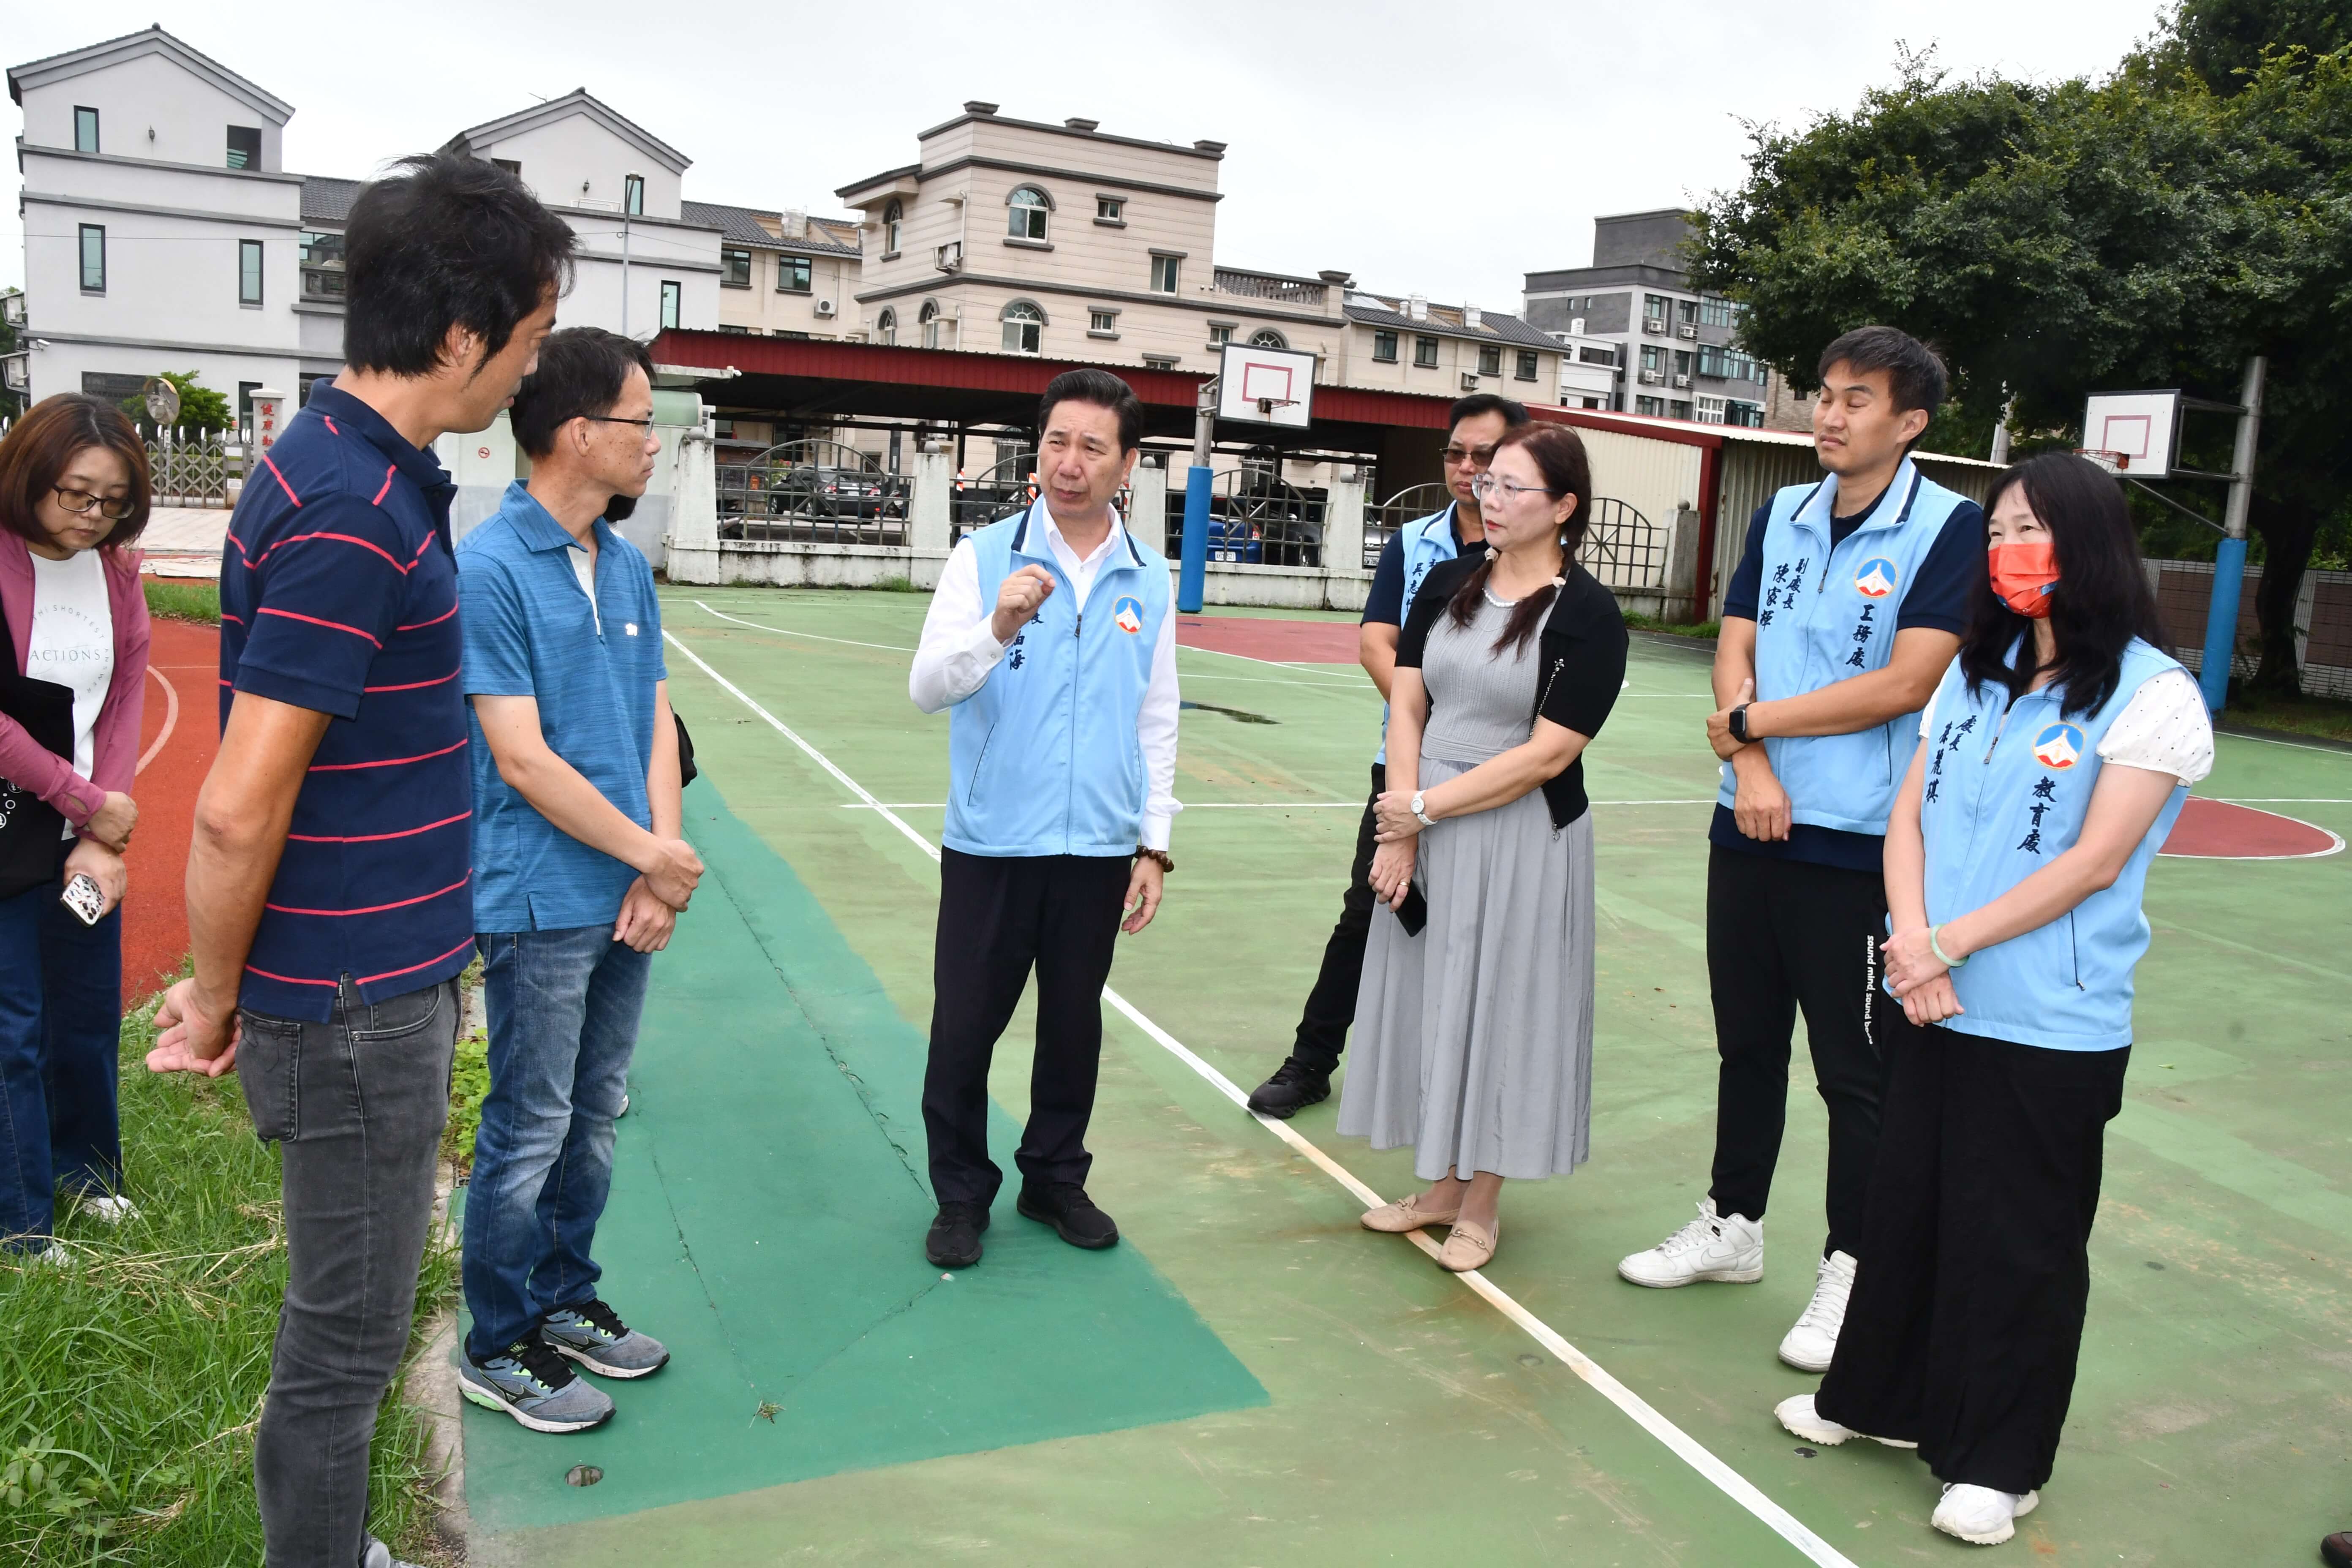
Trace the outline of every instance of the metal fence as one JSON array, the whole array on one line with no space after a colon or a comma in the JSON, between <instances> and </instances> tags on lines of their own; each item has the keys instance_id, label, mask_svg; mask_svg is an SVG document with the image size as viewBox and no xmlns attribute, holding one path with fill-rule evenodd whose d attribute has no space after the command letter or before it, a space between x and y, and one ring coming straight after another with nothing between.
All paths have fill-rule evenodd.
<instances>
[{"instance_id":1,"label":"metal fence","mask_svg":"<svg viewBox=\"0 0 2352 1568\"><path fill-rule=\"evenodd\" d=\"M1665 586L1667 571L1665 533L1630 504L1615 499L1596 497L1592 501L1590 523L1576 559L1599 581L1611 588L1661 589Z\"/></svg>"},{"instance_id":2,"label":"metal fence","mask_svg":"<svg viewBox=\"0 0 2352 1568\"><path fill-rule=\"evenodd\" d=\"M911 483L909 477L884 473L874 456L834 441L807 438L773 447L745 463L717 465L716 482L719 535L722 540L881 545L907 544Z\"/></svg>"},{"instance_id":3,"label":"metal fence","mask_svg":"<svg viewBox=\"0 0 2352 1568\"><path fill-rule=\"evenodd\" d=\"M1452 500L1450 488L1439 481L1412 486L1380 502L1368 504L1365 514L1362 564L1365 570L1376 570L1381 553L1389 541L1404 525L1444 509Z\"/></svg>"},{"instance_id":4,"label":"metal fence","mask_svg":"<svg viewBox=\"0 0 2352 1568\"><path fill-rule=\"evenodd\" d=\"M950 507L950 543L960 542L967 533L1029 509L1040 494L1034 475L1035 457L1030 453L1002 460L972 479L959 478ZM1121 518L1131 518L1132 487L1123 486L1112 501Z\"/></svg>"},{"instance_id":5,"label":"metal fence","mask_svg":"<svg viewBox=\"0 0 2352 1568\"><path fill-rule=\"evenodd\" d=\"M222 433L188 429L165 429L151 432L144 442L151 470L153 505L167 507L221 507L229 504L228 481L241 476L244 447Z\"/></svg>"},{"instance_id":6,"label":"metal fence","mask_svg":"<svg viewBox=\"0 0 2352 1568\"><path fill-rule=\"evenodd\" d=\"M1250 465L1218 475L1212 487L1206 559L1213 563L1322 567L1323 540L1329 508L1326 489L1300 489L1265 468ZM1165 549L1172 560L1181 554L1185 493L1171 485L1167 499Z\"/></svg>"}]
</instances>

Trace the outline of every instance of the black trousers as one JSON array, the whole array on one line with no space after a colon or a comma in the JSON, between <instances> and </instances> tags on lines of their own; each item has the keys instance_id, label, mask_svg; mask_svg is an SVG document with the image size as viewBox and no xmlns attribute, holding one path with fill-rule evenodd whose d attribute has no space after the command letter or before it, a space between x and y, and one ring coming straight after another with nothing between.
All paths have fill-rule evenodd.
<instances>
[{"instance_id":1,"label":"black trousers","mask_svg":"<svg viewBox=\"0 0 2352 1568\"><path fill-rule=\"evenodd\" d=\"M1716 846L1710 853L1706 908L1707 960L1719 1055L1718 1112L1711 1191L1718 1212L1760 1220L1765 1214L1783 1134L1795 1016L1803 1011L1818 1088L1829 1114L1826 1252L1843 1250L1860 1258L1864 1196L1878 1139L1884 1071L1872 1026L1893 1004L1878 989L1886 908L1881 874L1750 855Z\"/></svg>"},{"instance_id":2,"label":"black trousers","mask_svg":"<svg viewBox=\"0 0 2352 1568\"><path fill-rule=\"evenodd\" d=\"M1386 767L1377 763L1370 769L1371 791L1361 816L1349 882L1343 897L1341 914L1328 941L1318 974L1305 1004L1292 1054L1302 1062L1327 1073L1337 1068L1352 1024L1372 913L1377 900L1368 878L1377 845L1374 804L1386 787Z\"/></svg>"},{"instance_id":3,"label":"black trousers","mask_svg":"<svg viewBox=\"0 0 2352 1568\"><path fill-rule=\"evenodd\" d=\"M1914 1441L1939 1479L2024 1494L2048 1482L2075 1376L2089 1289L2087 1244L2100 1193L2104 1126L2119 1111L2129 1048L2079 1053L2031 1047L1909 1024L1895 1008L1881 1031L1891 1059L1883 1133L1871 1186L1863 1254L1833 1363L1816 1395L1821 1414L1861 1432Z\"/></svg>"},{"instance_id":4,"label":"black trousers","mask_svg":"<svg viewBox=\"0 0 2352 1568\"><path fill-rule=\"evenodd\" d=\"M987 1152L988 1075L993 1049L1021 998L1034 964L1038 984L1036 1037L1031 1084L1031 1113L1014 1161L1027 1182L1085 1182L1092 1161L1083 1143L1095 1099L1102 1032L1099 997L1109 973L1132 866L1129 857L981 857L943 849L934 964L935 1004L923 1100L932 1186L936 1200L991 1204L1003 1177Z\"/></svg>"}]
</instances>

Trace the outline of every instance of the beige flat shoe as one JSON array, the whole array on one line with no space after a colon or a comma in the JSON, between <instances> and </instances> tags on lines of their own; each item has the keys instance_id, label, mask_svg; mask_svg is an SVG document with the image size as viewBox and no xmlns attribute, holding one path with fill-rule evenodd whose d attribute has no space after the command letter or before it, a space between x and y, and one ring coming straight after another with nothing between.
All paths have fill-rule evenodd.
<instances>
[{"instance_id":1,"label":"beige flat shoe","mask_svg":"<svg viewBox=\"0 0 2352 1568\"><path fill-rule=\"evenodd\" d=\"M1498 1242L1499 1221L1492 1231L1473 1222L1464 1222L1456 1218L1437 1259L1440 1267L1458 1274L1482 1268L1493 1257Z\"/></svg>"},{"instance_id":2,"label":"beige flat shoe","mask_svg":"<svg viewBox=\"0 0 2352 1568\"><path fill-rule=\"evenodd\" d=\"M1459 1213L1458 1207L1449 1210L1423 1210L1415 1206L1423 1194L1418 1194L1412 1197L1367 1211L1360 1216L1360 1223L1366 1229L1387 1234L1405 1234L1429 1226L1454 1224Z\"/></svg>"}]
</instances>

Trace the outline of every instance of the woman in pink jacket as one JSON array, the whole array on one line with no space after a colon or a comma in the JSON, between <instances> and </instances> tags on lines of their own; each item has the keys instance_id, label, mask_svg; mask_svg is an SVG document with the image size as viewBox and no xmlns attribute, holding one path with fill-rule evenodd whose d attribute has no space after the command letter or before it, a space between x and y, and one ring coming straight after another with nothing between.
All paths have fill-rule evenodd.
<instances>
[{"instance_id":1,"label":"woman in pink jacket","mask_svg":"<svg viewBox=\"0 0 2352 1568\"><path fill-rule=\"evenodd\" d=\"M121 412L95 397L58 394L34 406L0 442L0 615L7 662L0 667L0 1250L67 1260L50 1237L58 1190L83 1213L116 1225L136 1213L123 1195L117 1100L117 1049L121 1014L122 859L138 812L130 793L137 765L150 630L137 554L127 548L148 521L151 481L143 443ZM85 921L67 897L84 875L98 889Z\"/></svg>"}]
</instances>

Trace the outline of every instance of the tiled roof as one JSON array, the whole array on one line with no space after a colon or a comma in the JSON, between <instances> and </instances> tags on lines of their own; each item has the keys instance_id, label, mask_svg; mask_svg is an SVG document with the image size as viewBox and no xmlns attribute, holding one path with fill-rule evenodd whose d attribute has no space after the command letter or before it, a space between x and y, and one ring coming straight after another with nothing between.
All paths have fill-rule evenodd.
<instances>
[{"instance_id":1,"label":"tiled roof","mask_svg":"<svg viewBox=\"0 0 2352 1568\"><path fill-rule=\"evenodd\" d=\"M352 201L368 182L333 177L307 175L301 177L300 216L307 221L340 223L346 221Z\"/></svg>"},{"instance_id":2,"label":"tiled roof","mask_svg":"<svg viewBox=\"0 0 2352 1568\"><path fill-rule=\"evenodd\" d=\"M781 212L687 200L682 203L682 215L688 222L719 228L729 242L767 248L855 255L859 253L855 223L848 221L809 217L806 237L787 240L778 237L782 219ZM845 238L839 230L848 231Z\"/></svg>"},{"instance_id":3,"label":"tiled roof","mask_svg":"<svg viewBox=\"0 0 2352 1568\"><path fill-rule=\"evenodd\" d=\"M1490 310L1482 312L1481 325L1475 328L1465 325L1461 308L1432 304L1427 307L1427 320L1416 321L1405 314L1403 302L1351 290L1343 308L1349 320L1371 326L1557 351L1562 346L1545 333L1515 316Z\"/></svg>"}]
</instances>

